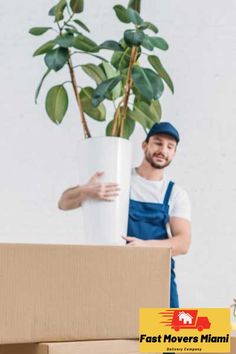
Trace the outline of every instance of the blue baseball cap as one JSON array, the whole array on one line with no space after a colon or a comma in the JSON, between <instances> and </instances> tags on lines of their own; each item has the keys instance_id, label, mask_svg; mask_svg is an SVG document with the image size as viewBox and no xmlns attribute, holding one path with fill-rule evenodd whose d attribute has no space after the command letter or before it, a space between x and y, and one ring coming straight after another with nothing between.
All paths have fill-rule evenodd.
<instances>
[{"instance_id":1,"label":"blue baseball cap","mask_svg":"<svg viewBox=\"0 0 236 354\"><path fill-rule=\"evenodd\" d=\"M150 137L154 135L161 134L165 134L169 135L175 139L177 143L178 143L180 139L179 134L177 130L173 125L168 122L161 122L159 123L155 123L152 127L147 135L146 141L147 139L148 141Z\"/></svg>"}]
</instances>

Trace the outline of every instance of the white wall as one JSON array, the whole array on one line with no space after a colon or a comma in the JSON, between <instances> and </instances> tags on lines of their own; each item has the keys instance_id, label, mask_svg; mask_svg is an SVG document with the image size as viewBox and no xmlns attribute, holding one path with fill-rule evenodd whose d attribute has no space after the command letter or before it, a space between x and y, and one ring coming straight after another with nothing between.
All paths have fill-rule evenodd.
<instances>
[{"instance_id":1,"label":"white wall","mask_svg":"<svg viewBox=\"0 0 236 354\"><path fill-rule=\"evenodd\" d=\"M175 83L176 92L173 96L166 91L162 100L163 120L170 120L179 128L182 139L176 159L167 174L189 192L193 208L193 241L191 250L188 255L178 258L177 263L178 282L183 306L223 307L229 305L236 294L236 243L235 239L236 221L235 213L236 207L236 147L235 143L236 131L236 39L236 0L210 0L204 1L174 0L143 0L143 17L158 24L161 34L170 44L170 50L161 56ZM0 98L1 106L0 157L1 164L0 183L0 242L70 243L84 242L80 209L65 213L57 209L57 200L64 189L76 184L78 167L76 161L78 139L82 137L77 111L71 94L72 104L62 126L56 126L48 119L44 109L44 99L48 88L60 82L57 75L52 75L43 87L38 105L34 105L34 94L36 86L45 70L42 58L32 58L32 53L49 35L37 38L26 34L31 26L51 25L47 12L55 2L50 0L26 1L15 0L2 2L0 10L1 31L0 48ZM93 1L85 0L86 12L81 17L91 28L94 40L101 42L105 39L119 39L125 26L116 20L111 6L118 3L114 0ZM139 127L132 138L135 148L134 163L138 163L142 155L138 147L144 135ZM103 127L91 124L96 135L102 134ZM61 80L68 76L62 73ZM119 1L125 5L128 1Z\"/></svg>"}]
</instances>

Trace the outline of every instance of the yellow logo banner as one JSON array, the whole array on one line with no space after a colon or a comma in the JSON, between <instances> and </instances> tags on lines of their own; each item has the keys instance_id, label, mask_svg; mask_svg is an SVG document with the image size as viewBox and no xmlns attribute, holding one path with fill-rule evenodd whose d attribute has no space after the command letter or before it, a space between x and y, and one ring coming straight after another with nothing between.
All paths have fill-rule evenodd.
<instances>
[{"instance_id":1,"label":"yellow logo banner","mask_svg":"<svg viewBox=\"0 0 236 354\"><path fill-rule=\"evenodd\" d=\"M176 309L156 308L140 308L140 333L139 337L140 347L140 352L181 352L185 353L190 352L198 353L200 352L205 353L209 352L220 353L230 353L230 308L180 308Z\"/></svg>"}]
</instances>

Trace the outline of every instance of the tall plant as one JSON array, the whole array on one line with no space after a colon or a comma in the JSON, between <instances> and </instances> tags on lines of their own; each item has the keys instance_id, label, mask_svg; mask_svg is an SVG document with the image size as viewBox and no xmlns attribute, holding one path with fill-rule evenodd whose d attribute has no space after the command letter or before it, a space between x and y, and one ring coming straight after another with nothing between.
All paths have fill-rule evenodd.
<instances>
[{"instance_id":1,"label":"tall plant","mask_svg":"<svg viewBox=\"0 0 236 354\"><path fill-rule=\"evenodd\" d=\"M37 36L51 30L56 34L53 39L45 43L35 51L34 56L43 55L47 70L43 76L36 91L36 103L43 82L49 73L53 70L57 72L67 65L69 70L70 80L79 110L85 138L91 137L86 118L88 116L98 121L105 121L106 115L105 99L114 103L114 117L108 124L106 128L106 135L129 138L135 127L136 122L140 123L145 130L150 128L155 122L159 122L161 118L161 106L159 100L164 90L164 81L173 93L174 91L172 80L163 66L158 56L146 52L152 52L157 49L166 51L169 45L163 38L145 33L148 32L158 33L158 29L154 24L143 20L140 14L140 0L130 0L127 7L120 5L113 6L117 17L121 22L133 26L124 31L122 38L118 41L108 39L99 45L81 31L89 31L88 27L77 17L84 9L83 0L60 0L49 12L49 16L53 17L56 27L34 27L30 29L30 33ZM67 110L69 101L65 82L51 88L48 92L46 98L46 110L51 120L57 124L61 123ZM90 86L84 87L78 86L79 76L76 68L80 68L96 82L96 89ZM74 58L84 54L92 56L99 60L98 64L91 63L80 65L73 65ZM110 50L112 54L109 61L97 53L105 49ZM151 67L141 67L141 60L146 57Z\"/></svg>"}]
</instances>

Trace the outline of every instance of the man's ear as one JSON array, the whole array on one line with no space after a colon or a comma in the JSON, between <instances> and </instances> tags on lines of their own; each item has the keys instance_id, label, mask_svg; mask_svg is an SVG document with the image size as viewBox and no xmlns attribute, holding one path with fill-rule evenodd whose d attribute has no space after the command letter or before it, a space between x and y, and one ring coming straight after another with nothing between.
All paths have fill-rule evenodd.
<instances>
[{"instance_id":1,"label":"man's ear","mask_svg":"<svg viewBox=\"0 0 236 354\"><path fill-rule=\"evenodd\" d=\"M147 144L146 140L144 142L143 140L142 146L143 151L147 146Z\"/></svg>"}]
</instances>

